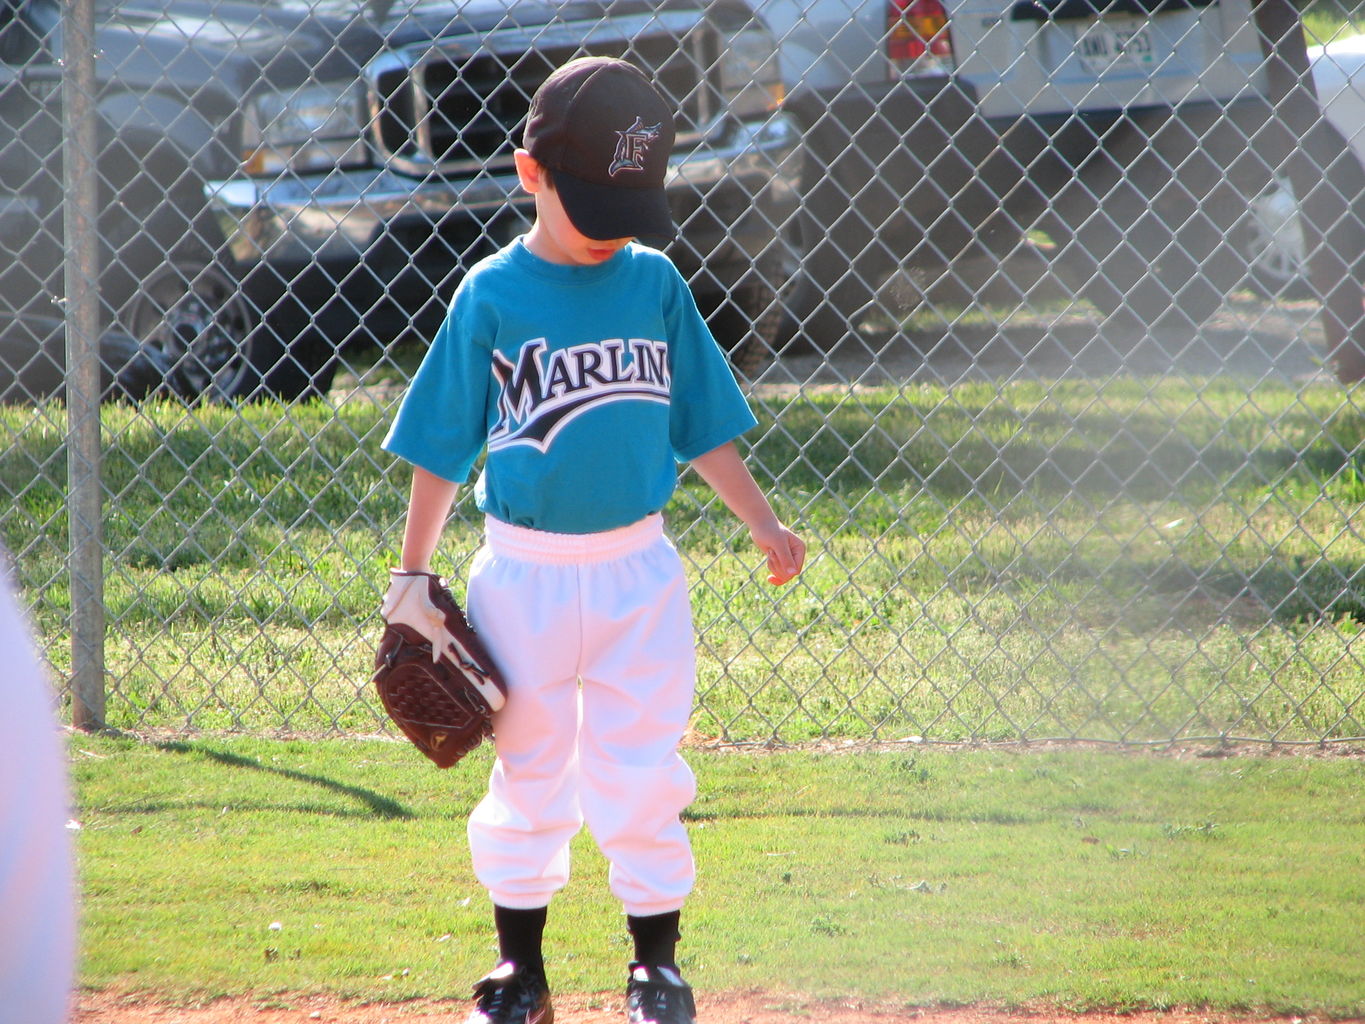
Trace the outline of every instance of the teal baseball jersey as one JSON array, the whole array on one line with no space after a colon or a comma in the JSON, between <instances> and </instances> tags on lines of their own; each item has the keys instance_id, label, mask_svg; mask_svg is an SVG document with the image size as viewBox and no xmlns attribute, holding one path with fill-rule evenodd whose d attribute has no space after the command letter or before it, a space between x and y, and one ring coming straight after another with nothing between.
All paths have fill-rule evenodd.
<instances>
[{"instance_id":1,"label":"teal baseball jersey","mask_svg":"<svg viewBox=\"0 0 1365 1024\"><path fill-rule=\"evenodd\" d=\"M477 507L502 522L549 532L579 534L615 529L662 510L676 486L678 465L732 440L757 423L679 273L662 253L634 243L603 264L589 267L554 265L532 254L520 239L475 266L459 287L443 323L413 380L382 447L439 477L464 484L482 454L487 453L475 487Z\"/></svg>"}]
</instances>

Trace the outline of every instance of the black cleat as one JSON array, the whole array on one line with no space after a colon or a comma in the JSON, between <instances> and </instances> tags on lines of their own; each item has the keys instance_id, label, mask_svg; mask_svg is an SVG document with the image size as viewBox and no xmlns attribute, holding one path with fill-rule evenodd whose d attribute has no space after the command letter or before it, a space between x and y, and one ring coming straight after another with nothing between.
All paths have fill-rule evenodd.
<instances>
[{"instance_id":1,"label":"black cleat","mask_svg":"<svg viewBox=\"0 0 1365 1024\"><path fill-rule=\"evenodd\" d=\"M675 967L651 966L636 963L631 965L627 991L627 1008L629 1024L695 1024L696 1013L692 990L682 979Z\"/></svg>"},{"instance_id":2,"label":"black cleat","mask_svg":"<svg viewBox=\"0 0 1365 1024\"><path fill-rule=\"evenodd\" d=\"M465 1024L553 1024L554 1015L547 983L540 975L529 973L510 961L501 964L487 976L475 984L474 991L477 1005Z\"/></svg>"}]
</instances>

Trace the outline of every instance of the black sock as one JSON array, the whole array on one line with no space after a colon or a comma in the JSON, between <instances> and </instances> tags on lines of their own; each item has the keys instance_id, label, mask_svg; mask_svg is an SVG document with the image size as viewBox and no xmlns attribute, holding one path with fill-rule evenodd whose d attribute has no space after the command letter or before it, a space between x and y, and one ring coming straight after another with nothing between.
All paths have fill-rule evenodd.
<instances>
[{"instance_id":1,"label":"black sock","mask_svg":"<svg viewBox=\"0 0 1365 1024\"><path fill-rule=\"evenodd\" d=\"M627 916L627 925L634 942L636 962L652 966L676 966L676 945L680 938L680 910L668 913L646 916Z\"/></svg>"},{"instance_id":2,"label":"black sock","mask_svg":"<svg viewBox=\"0 0 1365 1024\"><path fill-rule=\"evenodd\" d=\"M545 978L545 967L542 948L543 933L547 918L548 908L515 909L494 905L494 924L497 932L501 961L510 961L543 979Z\"/></svg>"}]
</instances>

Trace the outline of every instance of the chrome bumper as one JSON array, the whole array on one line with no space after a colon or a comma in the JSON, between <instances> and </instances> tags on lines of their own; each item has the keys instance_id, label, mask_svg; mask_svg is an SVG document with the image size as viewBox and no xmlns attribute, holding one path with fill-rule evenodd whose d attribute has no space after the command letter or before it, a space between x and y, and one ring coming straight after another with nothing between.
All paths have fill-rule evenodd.
<instances>
[{"instance_id":1,"label":"chrome bumper","mask_svg":"<svg viewBox=\"0 0 1365 1024\"><path fill-rule=\"evenodd\" d=\"M462 213L483 220L512 206L530 210L530 198L520 190L514 173L485 173L469 180L415 179L384 169L358 169L269 180L235 178L205 184L206 199L227 240L231 254L245 267L264 262L280 265L361 263L374 242L395 222L422 218L434 227L449 213ZM666 186L671 194L704 197L713 185L727 179L761 181L774 177L800 142L796 124L780 113L763 122L737 125L717 145L708 140L689 153L678 155L670 165Z\"/></svg>"}]
</instances>

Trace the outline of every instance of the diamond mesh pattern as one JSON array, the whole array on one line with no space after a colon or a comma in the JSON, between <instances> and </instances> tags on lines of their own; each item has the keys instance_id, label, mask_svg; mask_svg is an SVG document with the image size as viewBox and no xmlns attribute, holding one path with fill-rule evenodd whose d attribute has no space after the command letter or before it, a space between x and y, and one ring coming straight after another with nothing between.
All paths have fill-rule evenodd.
<instances>
[{"instance_id":1,"label":"diamond mesh pattern","mask_svg":"<svg viewBox=\"0 0 1365 1024\"><path fill-rule=\"evenodd\" d=\"M701 663L695 735L732 743L851 739L1337 742L1365 737L1360 629L1365 617L1365 425L1355 384L1365 376L1362 298L1365 64L1347 26L1310 39L1287 3L1186 0L757 1L751 5L610 5L593 21L572 5L389 5L383 18L334 3L119 5L23 0L0 18L0 535L73 722L137 730L371 733L389 726L367 684L386 567L396 559L408 474L378 447L404 387L464 271L527 228L532 212L510 162L531 93L553 66L583 52L622 55L648 69L677 106L678 158L669 183L680 234L668 247L750 395L762 426L744 441L755 474L812 545L807 574L779 592L749 578L743 530L689 472L668 513L692 578ZM457 580L477 540L479 513L463 498L442 552ZM951 57L907 31L909 10L945 17ZM1307 20L1317 31L1359 13L1332 9Z\"/></svg>"}]
</instances>

